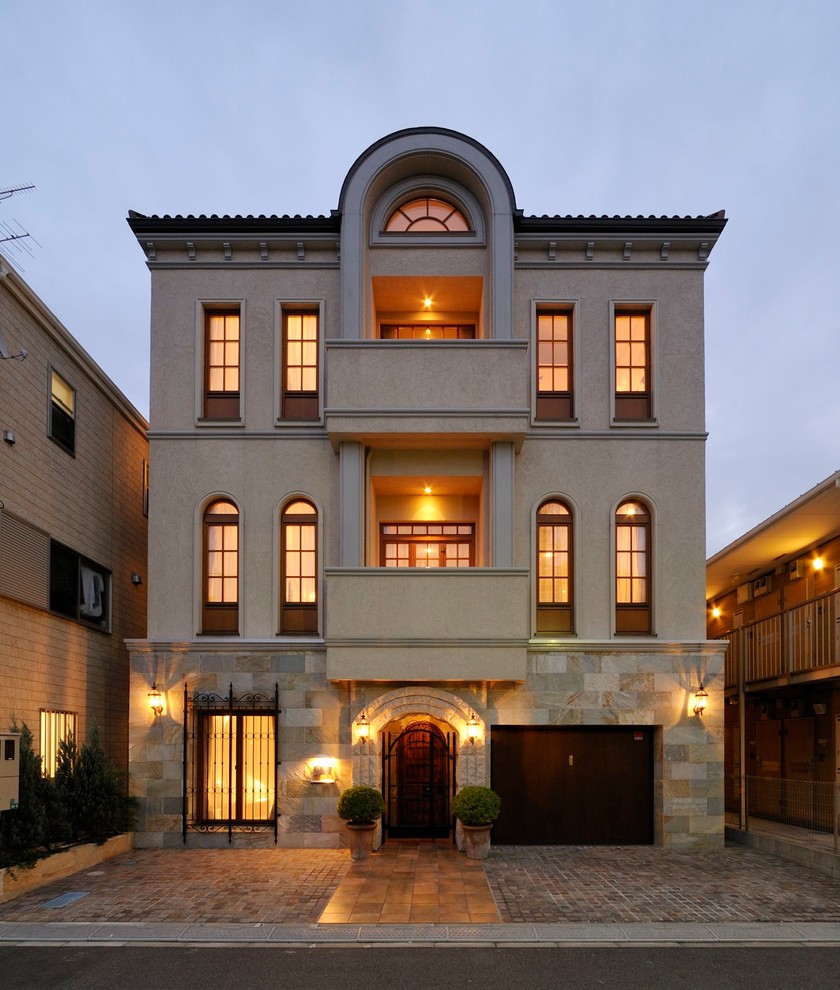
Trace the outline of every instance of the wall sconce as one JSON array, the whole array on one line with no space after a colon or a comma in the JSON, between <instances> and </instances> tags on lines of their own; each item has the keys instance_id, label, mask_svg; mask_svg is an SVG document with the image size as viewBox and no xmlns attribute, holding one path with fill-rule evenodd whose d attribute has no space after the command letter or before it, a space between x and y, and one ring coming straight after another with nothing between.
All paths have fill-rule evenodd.
<instances>
[{"instance_id":1,"label":"wall sconce","mask_svg":"<svg viewBox=\"0 0 840 990\"><path fill-rule=\"evenodd\" d=\"M313 758L312 763L311 781L314 783L325 784L330 784L336 781L335 772L336 759L332 757L322 754Z\"/></svg>"},{"instance_id":2,"label":"wall sconce","mask_svg":"<svg viewBox=\"0 0 840 990\"><path fill-rule=\"evenodd\" d=\"M716 619L721 617L721 610L719 606L713 606L711 611L712 617Z\"/></svg>"},{"instance_id":3,"label":"wall sconce","mask_svg":"<svg viewBox=\"0 0 840 990\"><path fill-rule=\"evenodd\" d=\"M364 745L368 742L370 729L365 712L362 712L357 723L357 739Z\"/></svg>"},{"instance_id":4,"label":"wall sconce","mask_svg":"<svg viewBox=\"0 0 840 990\"><path fill-rule=\"evenodd\" d=\"M814 569L818 571L823 569L825 566L825 561L823 557L819 556L812 561L812 565Z\"/></svg>"},{"instance_id":5,"label":"wall sconce","mask_svg":"<svg viewBox=\"0 0 840 990\"><path fill-rule=\"evenodd\" d=\"M163 702L161 694L154 681L152 687L148 694L148 702L151 710L155 716L160 716L163 711Z\"/></svg>"},{"instance_id":6,"label":"wall sconce","mask_svg":"<svg viewBox=\"0 0 840 990\"><path fill-rule=\"evenodd\" d=\"M467 734L470 745L475 745L476 739L479 737L480 729L476 715L474 711L472 711L470 717L467 727Z\"/></svg>"},{"instance_id":7,"label":"wall sconce","mask_svg":"<svg viewBox=\"0 0 840 990\"><path fill-rule=\"evenodd\" d=\"M142 578L140 574L136 572L131 572L131 583L136 586L142 585Z\"/></svg>"},{"instance_id":8,"label":"wall sconce","mask_svg":"<svg viewBox=\"0 0 840 990\"><path fill-rule=\"evenodd\" d=\"M706 709L708 700L708 695L704 688L701 680L699 690L695 693L694 700L694 704L693 709L695 716L702 717Z\"/></svg>"}]
</instances>

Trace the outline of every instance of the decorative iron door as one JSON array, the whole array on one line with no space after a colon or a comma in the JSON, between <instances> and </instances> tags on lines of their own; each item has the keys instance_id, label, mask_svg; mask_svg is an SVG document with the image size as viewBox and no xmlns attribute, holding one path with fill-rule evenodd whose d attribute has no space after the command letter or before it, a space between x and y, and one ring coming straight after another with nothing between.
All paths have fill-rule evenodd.
<instances>
[{"instance_id":1,"label":"decorative iron door","mask_svg":"<svg viewBox=\"0 0 840 990\"><path fill-rule=\"evenodd\" d=\"M444 734L432 723L416 723L399 733L388 733L384 757L383 777L386 783L387 805L385 823L390 837L446 837L451 831L450 802L454 786L452 734Z\"/></svg>"}]
</instances>

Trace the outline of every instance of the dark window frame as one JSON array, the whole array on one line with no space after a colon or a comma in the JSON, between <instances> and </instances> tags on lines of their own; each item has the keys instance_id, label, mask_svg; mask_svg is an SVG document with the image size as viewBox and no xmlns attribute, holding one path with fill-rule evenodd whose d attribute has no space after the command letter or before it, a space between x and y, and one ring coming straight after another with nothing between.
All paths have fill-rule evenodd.
<instances>
[{"instance_id":1,"label":"dark window frame","mask_svg":"<svg viewBox=\"0 0 840 990\"><path fill-rule=\"evenodd\" d=\"M202 610L201 635L212 635L234 636L239 634L239 608L241 584L240 539L240 516L238 506L229 498L215 498L207 505L202 516ZM209 591L211 578L209 565L210 545L210 532L212 528L236 528L236 601L212 601ZM223 513L213 512L214 507L222 504L235 508L235 513ZM224 585L225 574L223 565L221 577Z\"/></svg>"},{"instance_id":2,"label":"dark window frame","mask_svg":"<svg viewBox=\"0 0 840 990\"><path fill-rule=\"evenodd\" d=\"M537 604L536 617L536 635L574 634L574 516L571 508L566 501L560 498L550 498L543 501L537 510L536 521L536 600ZM566 602L542 601L541 590L540 554L547 551L542 550L541 532L543 528L556 528L563 527L566 531L567 580L568 593ZM566 510L566 514L554 514L544 511L548 505L559 505Z\"/></svg>"},{"instance_id":3,"label":"dark window frame","mask_svg":"<svg viewBox=\"0 0 840 990\"><path fill-rule=\"evenodd\" d=\"M320 374L321 314L318 308L304 306L282 308L282 357L281 380L281 418L285 420L304 421L320 421ZM308 368L314 367L316 386L314 390L290 388L288 383L289 361L289 317L314 317L316 322L315 353L315 364L301 362L293 367Z\"/></svg>"},{"instance_id":4,"label":"dark window frame","mask_svg":"<svg viewBox=\"0 0 840 990\"><path fill-rule=\"evenodd\" d=\"M469 544L469 562L467 567L472 568L476 566L476 555L475 522L444 520L439 522L429 523L413 521L389 521L380 523L380 567L386 567L387 546L398 545L410 546L412 563L405 565L412 568L426 570L431 568L416 564L416 547L423 545L437 545L439 549L437 569L460 569L446 564L445 549L447 545ZM425 528L442 528L446 526L455 527L470 527L470 534L460 533L441 534L413 532ZM385 533L386 527L402 527L411 528L412 533Z\"/></svg>"},{"instance_id":5,"label":"dark window frame","mask_svg":"<svg viewBox=\"0 0 840 990\"><path fill-rule=\"evenodd\" d=\"M56 540L50 538L49 569L49 610L53 613L78 622L90 628L107 633L111 631L112 573L106 568Z\"/></svg>"},{"instance_id":6,"label":"dark window frame","mask_svg":"<svg viewBox=\"0 0 840 990\"><path fill-rule=\"evenodd\" d=\"M281 635L293 636L297 635L312 636L318 634L319 624L318 619L319 599L318 588L319 560L319 516L317 508L311 500L303 497L290 499L281 510L280 531L280 629ZM287 565L287 531L294 526L312 526L314 531L314 572L315 598L314 602L287 601L286 595ZM293 506L300 503L308 505L313 511L309 513L296 513L289 511Z\"/></svg>"},{"instance_id":7,"label":"dark window frame","mask_svg":"<svg viewBox=\"0 0 840 990\"><path fill-rule=\"evenodd\" d=\"M615 537L615 577L614 590L615 612L615 630L617 635L648 635L652 633L653 560L652 555L652 515L649 505L641 498L629 498L623 500L616 510L614 523ZM644 579L644 596L634 600L633 582L636 578L633 563L633 554L644 553L645 568ZM629 580L631 584L631 600L627 602L619 601L619 580ZM620 575L618 562L620 553L630 554L631 566L629 575ZM630 530L630 550L619 550L619 532L623 529ZM644 551L633 549L633 530L644 532ZM632 515L620 515L622 508L629 504L640 506L645 512Z\"/></svg>"},{"instance_id":8,"label":"dark window frame","mask_svg":"<svg viewBox=\"0 0 840 990\"><path fill-rule=\"evenodd\" d=\"M75 457L76 414L77 404L77 391L56 369L51 367L49 376L50 400L48 420L48 434L51 439L68 454ZM54 388L54 379L58 379L72 394L73 400L73 410L68 410L56 395Z\"/></svg>"},{"instance_id":9,"label":"dark window frame","mask_svg":"<svg viewBox=\"0 0 840 990\"><path fill-rule=\"evenodd\" d=\"M224 307L208 307L204 308L203 353L203 392L202 419L207 421L236 422L241 419L242 353L242 327L241 308L236 306ZM211 372L213 368L222 367L224 376L227 369L235 367L224 360L221 365L211 364L211 319L220 317L226 319L237 318L237 360L235 365L237 372L237 389L211 389ZM223 339L225 347L228 341L226 335Z\"/></svg>"},{"instance_id":10,"label":"dark window frame","mask_svg":"<svg viewBox=\"0 0 840 990\"><path fill-rule=\"evenodd\" d=\"M654 386L652 370L652 308L648 306L621 305L614 308L613 316L614 378L614 420L619 421L644 421L653 419L653 392ZM618 320L625 317L633 318L644 317L645 325L644 350L645 354L643 365L633 361L632 353L627 364L619 364L618 353L619 344L618 335ZM618 385L619 370L626 370L632 380L633 370L644 367L645 390L635 390L631 387L627 389L619 390Z\"/></svg>"},{"instance_id":11,"label":"dark window frame","mask_svg":"<svg viewBox=\"0 0 840 990\"><path fill-rule=\"evenodd\" d=\"M566 421L574 419L574 312L573 307L555 306L553 307L542 307L537 310L535 331L536 347L536 393L535 418L539 420L554 421ZM549 363L540 361L540 352L542 340L540 334L540 317L565 317L567 329L565 344L567 348L567 360L564 366L553 362ZM569 387L564 390L540 389L539 380L541 367L565 367ZM557 340L552 336L552 344Z\"/></svg>"}]
</instances>

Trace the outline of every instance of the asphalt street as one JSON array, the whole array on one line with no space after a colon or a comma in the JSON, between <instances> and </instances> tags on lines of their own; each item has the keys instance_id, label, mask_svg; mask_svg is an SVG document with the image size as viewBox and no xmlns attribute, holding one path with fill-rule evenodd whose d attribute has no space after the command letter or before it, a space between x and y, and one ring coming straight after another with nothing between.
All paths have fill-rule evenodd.
<instances>
[{"instance_id":1,"label":"asphalt street","mask_svg":"<svg viewBox=\"0 0 840 990\"><path fill-rule=\"evenodd\" d=\"M96 947L92 946L0 947L0 985L6 990L148 990L161 990L294 988L301 990L352 990L375 986L387 990L479 990L507 990L521 987L533 990L594 990L601 987L628 990L672 990L683 987L695 990L783 990L802 986L812 990L836 990L840 984L840 947L801 946L564 948L560 947L416 947L391 945L353 948L303 947Z\"/></svg>"}]
</instances>

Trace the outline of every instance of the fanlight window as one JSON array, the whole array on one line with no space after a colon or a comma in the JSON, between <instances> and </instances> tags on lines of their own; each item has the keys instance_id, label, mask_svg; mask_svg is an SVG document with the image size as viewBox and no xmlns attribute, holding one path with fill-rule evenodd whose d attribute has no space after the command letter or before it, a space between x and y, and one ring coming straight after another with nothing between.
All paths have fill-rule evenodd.
<instances>
[{"instance_id":1,"label":"fanlight window","mask_svg":"<svg viewBox=\"0 0 840 990\"><path fill-rule=\"evenodd\" d=\"M450 203L434 197L421 197L407 202L394 211L385 227L385 232L430 232L434 233L451 232L470 232L470 227L462 212Z\"/></svg>"}]
</instances>

